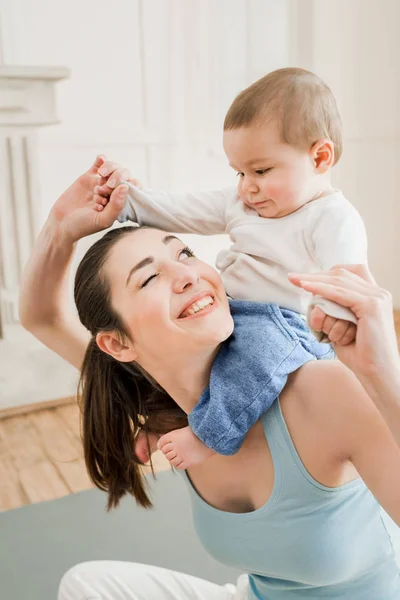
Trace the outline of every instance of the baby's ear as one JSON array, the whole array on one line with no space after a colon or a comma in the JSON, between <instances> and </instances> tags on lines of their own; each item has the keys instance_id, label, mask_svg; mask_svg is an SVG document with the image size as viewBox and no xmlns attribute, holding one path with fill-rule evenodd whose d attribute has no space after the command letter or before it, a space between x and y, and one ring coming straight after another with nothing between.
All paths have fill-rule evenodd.
<instances>
[{"instance_id":1,"label":"baby's ear","mask_svg":"<svg viewBox=\"0 0 400 600\"><path fill-rule=\"evenodd\" d=\"M313 161L314 167L317 173L322 174L326 173L329 169L333 166L335 157L334 152L334 145L332 141L328 138L324 138L319 140L312 146L311 151L311 157Z\"/></svg>"},{"instance_id":2,"label":"baby's ear","mask_svg":"<svg viewBox=\"0 0 400 600\"><path fill-rule=\"evenodd\" d=\"M96 342L100 350L110 355L117 360L121 362L131 362L136 360L136 353L134 350L133 345L129 340L123 341L117 332L99 332L96 336Z\"/></svg>"}]
</instances>

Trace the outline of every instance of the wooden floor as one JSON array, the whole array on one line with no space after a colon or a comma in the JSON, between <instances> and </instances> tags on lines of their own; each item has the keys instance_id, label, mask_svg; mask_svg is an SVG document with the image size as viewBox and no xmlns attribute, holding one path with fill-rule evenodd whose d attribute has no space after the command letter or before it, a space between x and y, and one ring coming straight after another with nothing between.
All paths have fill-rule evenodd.
<instances>
[{"instance_id":1,"label":"wooden floor","mask_svg":"<svg viewBox=\"0 0 400 600\"><path fill-rule=\"evenodd\" d=\"M86 473L79 431L79 411L75 401L71 398L69 403L63 401L61 406L36 410L34 404L30 411L23 414L0 419L0 512L32 503L55 499L66 495L88 489L92 486ZM169 465L161 453L156 453L153 457L154 468L158 471L166 469Z\"/></svg>"},{"instance_id":2,"label":"wooden floor","mask_svg":"<svg viewBox=\"0 0 400 600\"><path fill-rule=\"evenodd\" d=\"M8 510L28 504L54 499L91 488L91 484L87 475L82 455L82 448L79 430L79 412L74 399L45 403L45 408L35 405L19 408L12 411L0 413L0 511ZM170 467L162 454L158 453L154 457L154 468L159 471ZM399 343L400 345L400 311L395 317Z\"/></svg>"}]
</instances>

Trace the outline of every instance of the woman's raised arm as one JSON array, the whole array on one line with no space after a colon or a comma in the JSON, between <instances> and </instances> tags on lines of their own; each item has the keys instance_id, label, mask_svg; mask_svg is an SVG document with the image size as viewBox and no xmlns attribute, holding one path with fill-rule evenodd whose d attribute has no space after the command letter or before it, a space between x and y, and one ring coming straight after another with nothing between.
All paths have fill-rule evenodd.
<instances>
[{"instance_id":1,"label":"woman's raised arm","mask_svg":"<svg viewBox=\"0 0 400 600\"><path fill-rule=\"evenodd\" d=\"M127 186L118 186L108 201L94 194L94 186L104 184L105 180L98 174L98 170L105 161L105 157L99 156L90 169L76 180L60 197L53 206L48 218L36 242L30 258L24 272L20 295L20 317L22 325L43 343L77 368L80 369L89 339L88 333L79 321L68 301L68 276L76 242L83 237L105 229L111 226L124 206L127 193Z\"/></svg>"},{"instance_id":2,"label":"woman's raised arm","mask_svg":"<svg viewBox=\"0 0 400 600\"><path fill-rule=\"evenodd\" d=\"M362 265L345 265L334 267L330 272L310 274L290 274L289 279L296 285L314 294L325 297L351 309L358 319L356 339L348 345L333 344L339 359L353 371L385 419L400 447L400 359L394 325L392 300L389 292L377 286L368 268ZM314 330L324 331L329 337L329 330L325 330L324 321L326 315L314 308L311 324Z\"/></svg>"}]
</instances>

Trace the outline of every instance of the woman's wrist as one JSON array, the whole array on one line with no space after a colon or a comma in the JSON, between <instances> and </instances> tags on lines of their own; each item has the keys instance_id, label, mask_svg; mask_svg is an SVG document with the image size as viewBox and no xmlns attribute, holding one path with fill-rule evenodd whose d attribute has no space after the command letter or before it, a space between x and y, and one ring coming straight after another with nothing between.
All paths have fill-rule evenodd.
<instances>
[{"instance_id":1,"label":"woman's wrist","mask_svg":"<svg viewBox=\"0 0 400 600\"><path fill-rule=\"evenodd\" d=\"M75 245L78 240L74 238L71 234L63 224L53 213L53 211L51 211L48 216L43 228L42 233L45 237L47 241L51 242L56 247L61 249L63 248L71 250Z\"/></svg>"}]
</instances>

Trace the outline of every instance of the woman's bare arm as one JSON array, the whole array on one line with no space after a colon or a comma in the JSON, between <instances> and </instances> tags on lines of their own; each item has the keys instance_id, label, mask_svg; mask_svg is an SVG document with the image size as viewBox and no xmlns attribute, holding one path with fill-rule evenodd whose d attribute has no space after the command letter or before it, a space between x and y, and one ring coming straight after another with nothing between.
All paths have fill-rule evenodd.
<instances>
[{"instance_id":1,"label":"woman's bare arm","mask_svg":"<svg viewBox=\"0 0 400 600\"><path fill-rule=\"evenodd\" d=\"M387 424L372 400L353 373L338 361L315 361L300 369L296 380L299 408L296 421L291 427L305 431L307 440L319 440L319 448L321 452L332 453L341 464L352 463L366 485L393 520L400 526L400 449Z\"/></svg>"},{"instance_id":2,"label":"woman's bare arm","mask_svg":"<svg viewBox=\"0 0 400 600\"><path fill-rule=\"evenodd\" d=\"M325 297L351 309L358 319L356 338L349 345L333 344L338 358L352 370L386 421L400 448L400 359L394 326L392 298L389 292L377 286L368 268L363 265L343 265L334 268L326 273L304 274L291 274L290 279L294 284L312 293ZM325 314L315 309L316 313L312 316L311 326L318 331L323 331L329 336L330 331L325 326Z\"/></svg>"},{"instance_id":3,"label":"woman's bare arm","mask_svg":"<svg viewBox=\"0 0 400 600\"><path fill-rule=\"evenodd\" d=\"M89 334L73 311L68 301L68 277L75 246L50 219L42 229L24 273L20 296L20 317L22 325L44 344L78 369L81 367L89 339Z\"/></svg>"},{"instance_id":4,"label":"woman's bare arm","mask_svg":"<svg viewBox=\"0 0 400 600\"><path fill-rule=\"evenodd\" d=\"M94 187L104 181L98 174L98 168L104 163L104 157L98 157L91 169L77 179L74 183L56 202L37 240L29 261L25 269L20 292L20 317L22 325L43 343L80 370L90 335L80 322L68 301L68 279L76 242L81 238L111 226L116 219L124 204L127 190L126 186L118 186L104 206L104 199L94 194Z\"/></svg>"}]
</instances>

